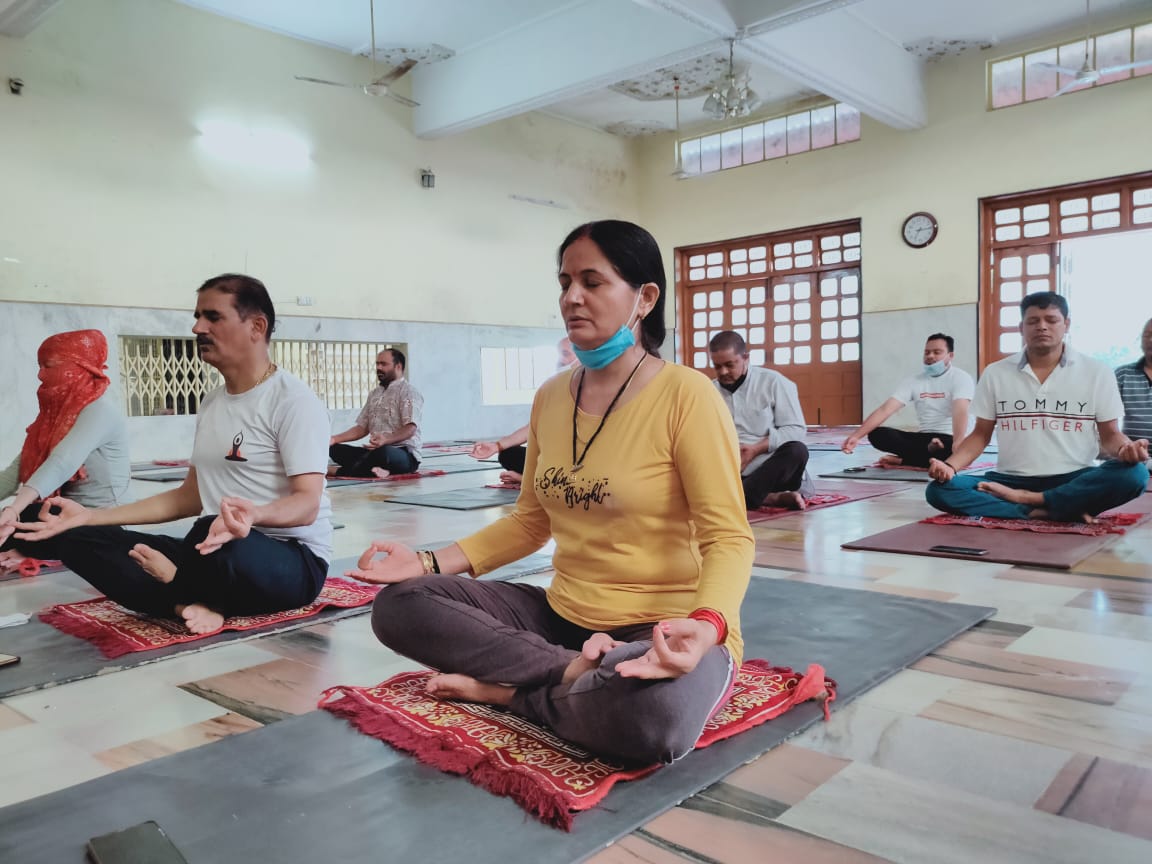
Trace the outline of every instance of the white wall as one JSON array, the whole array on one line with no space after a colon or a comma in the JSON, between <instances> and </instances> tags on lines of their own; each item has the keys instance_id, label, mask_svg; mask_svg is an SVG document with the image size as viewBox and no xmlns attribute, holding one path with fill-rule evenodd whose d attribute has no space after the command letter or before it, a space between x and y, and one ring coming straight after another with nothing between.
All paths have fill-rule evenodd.
<instances>
[{"instance_id":1,"label":"white wall","mask_svg":"<svg viewBox=\"0 0 1152 864\"><path fill-rule=\"evenodd\" d=\"M978 297L978 198L1152 169L1152 76L993 112L985 110L985 62L1029 46L1011 46L946 60L927 66L928 128L902 133L865 118L860 142L679 181L670 178L673 148L669 135L646 140L642 153L641 215L671 260L675 247L860 217L863 241L864 377L865 413L891 391L899 377L916 368L931 316L916 316L915 327L893 326L901 316L874 317L869 327L869 313L945 307L962 313L941 312L941 321L955 320L959 364L975 372L975 310ZM929 210L940 221L940 236L927 249L913 250L901 242L900 225L908 213Z\"/></svg>"},{"instance_id":2,"label":"white wall","mask_svg":"<svg viewBox=\"0 0 1152 864\"><path fill-rule=\"evenodd\" d=\"M187 309L194 286L225 269L249 272L267 282L282 310L300 294L318 298L309 315L557 327L554 251L568 229L592 217L637 215L638 194L630 142L545 116L528 115L440 141L420 141L410 131L410 111L387 99L292 80L297 73L357 82L369 74L367 61L241 25L165 0L104 0L62 3L23 40L0 39L0 79L17 74L26 81L23 97L0 93L0 259L17 259L0 263L0 299ZM294 131L309 143L312 156L301 172L276 174L258 166L238 168L204 156L197 129L213 117ZM559 202L563 210L508 199L510 193ZM436 174L436 189L421 189L418 169L431 166Z\"/></svg>"}]
</instances>

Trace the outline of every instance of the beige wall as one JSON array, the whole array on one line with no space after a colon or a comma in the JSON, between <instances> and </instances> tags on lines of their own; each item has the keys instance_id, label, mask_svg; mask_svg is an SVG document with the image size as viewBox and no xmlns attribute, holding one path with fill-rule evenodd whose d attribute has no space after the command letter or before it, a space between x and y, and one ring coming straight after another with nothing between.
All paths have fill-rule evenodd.
<instances>
[{"instance_id":1,"label":"beige wall","mask_svg":"<svg viewBox=\"0 0 1152 864\"><path fill-rule=\"evenodd\" d=\"M557 327L554 251L567 230L582 220L610 215L636 219L639 195L631 143L535 113L444 140L420 141L411 134L408 110L387 99L293 81L294 73L357 81L369 73L366 61L230 22L165 0L102 0L61 3L33 33L21 40L0 38L0 80L17 74L27 82L23 97L0 96L0 299L187 309L198 281L224 270L247 271L266 280L281 313ZM287 175L234 167L206 158L198 144L198 124L212 116L294 129L311 143L312 158L303 172ZM563 203L565 210L509 200L510 193ZM421 189L417 171L430 165L437 175L435 190ZM316 305L302 310L291 305L299 294L316 297Z\"/></svg>"},{"instance_id":2,"label":"beige wall","mask_svg":"<svg viewBox=\"0 0 1152 864\"><path fill-rule=\"evenodd\" d=\"M979 197L1152 169L1152 76L1055 99L992 112L985 110L985 61L1031 46L1003 46L992 51L947 60L927 66L928 128L904 133L865 119L860 142L680 181L671 178L673 144L670 135L646 141L642 153L641 211L644 222L659 239L670 261L674 247L856 217L862 219L865 312L976 303ZM912 250L903 243L899 232L904 217L917 210L931 211L941 224L938 239L925 250Z\"/></svg>"}]
</instances>

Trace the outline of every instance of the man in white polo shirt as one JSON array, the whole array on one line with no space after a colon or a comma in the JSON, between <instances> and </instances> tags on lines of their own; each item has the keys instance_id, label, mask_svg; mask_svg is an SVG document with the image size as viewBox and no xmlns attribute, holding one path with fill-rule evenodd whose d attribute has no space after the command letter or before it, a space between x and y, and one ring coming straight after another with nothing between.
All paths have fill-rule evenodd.
<instances>
[{"instance_id":1,"label":"man in white polo shirt","mask_svg":"<svg viewBox=\"0 0 1152 864\"><path fill-rule=\"evenodd\" d=\"M866 435L873 446L889 455L883 456L880 461L889 464L926 468L930 458L947 459L967 431L970 404L974 393L974 381L967 372L953 366L954 352L954 338L939 332L927 337L923 355L923 368L919 373L904 380L894 394L868 416L860 427L845 439L841 450L850 454ZM880 425L909 402L914 405L920 431L912 432Z\"/></svg>"},{"instance_id":2,"label":"man in white polo shirt","mask_svg":"<svg viewBox=\"0 0 1152 864\"><path fill-rule=\"evenodd\" d=\"M950 513L1005 518L1035 518L1068 521L1091 521L1096 515L1140 496L1148 482L1148 440L1131 440L1118 429L1124 410L1112 371L1104 365L1069 348L1063 342L1070 322L1066 299L1050 291L1027 295L1021 302L1021 332L1025 348L1020 353L989 365L980 379L973 404L977 424L948 460L931 460L926 498L933 507ZM983 452L995 431L999 444L997 470L981 476L956 476ZM1093 468L1098 451L1116 457Z\"/></svg>"},{"instance_id":3,"label":"man in white polo shirt","mask_svg":"<svg viewBox=\"0 0 1152 864\"><path fill-rule=\"evenodd\" d=\"M776 371L751 365L745 340L735 331L720 331L709 342L711 361L717 375L715 384L733 416L740 447L742 482L747 508L752 510L765 506L805 509L807 497L814 495L814 488L806 469L810 453L803 442L806 427L795 383Z\"/></svg>"}]
</instances>

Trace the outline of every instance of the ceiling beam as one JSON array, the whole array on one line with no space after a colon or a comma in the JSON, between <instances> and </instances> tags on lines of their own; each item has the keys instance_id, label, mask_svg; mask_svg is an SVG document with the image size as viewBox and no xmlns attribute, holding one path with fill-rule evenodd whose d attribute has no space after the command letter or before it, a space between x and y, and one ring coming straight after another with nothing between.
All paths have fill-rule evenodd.
<instances>
[{"instance_id":1,"label":"ceiling beam","mask_svg":"<svg viewBox=\"0 0 1152 864\"><path fill-rule=\"evenodd\" d=\"M922 62L845 8L838 8L830 13L791 21L783 26L769 27L740 42L742 52L756 57L759 62L826 95L854 106L872 118L898 129L923 128L927 122Z\"/></svg>"},{"instance_id":2,"label":"ceiling beam","mask_svg":"<svg viewBox=\"0 0 1152 864\"><path fill-rule=\"evenodd\" d=\"M713 51L724 43L702 30L698 24L654 7L655 3L623 3L618 0L590 0L567 6L441 62L414 69L412 79L412 97L422 105L414 110L414 129L422 137L440 137L540 108Z\"/></svg>"},{"instance_id":3,"label":"ceiling beam","mask_svg":"<svg viewBox=\"0 0 1152 864\"><path fill-rule=\"evenodd\" d=\"M60 0L0 0L0 34L11 37L22 38L30 33Z\"/></svg>"}]
</instances>

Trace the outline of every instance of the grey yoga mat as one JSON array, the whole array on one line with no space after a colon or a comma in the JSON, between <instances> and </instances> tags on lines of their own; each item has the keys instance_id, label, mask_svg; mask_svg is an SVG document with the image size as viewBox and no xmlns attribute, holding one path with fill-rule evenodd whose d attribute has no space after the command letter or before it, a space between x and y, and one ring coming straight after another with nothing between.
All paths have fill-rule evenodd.
<instances>
[{"instance_id":1,"label":"grey yoga mat","mask_svg":"<svg viewBox=\"0 0 1152 864\"><path fill-rule=\"evenodd\" d=\"M598 807L577 816L572 832L566 834L534 820L509 799L492 795L462 778L437 771L352 728L327 712L316 711L183 753L156 760L0 810L0 861L83 862L86 839L155 818L191 862L215 864L249 860L309 864L319 861L407 861L427 859L431 848L437 861L504 862L530 860L537 864L580 861L820 719L819 706L807 703L770 722L690 755L642 780L618 784ZM748 656L801 668L819 662L839 684L837 708L995 612L991 609L755 576L741 615Z\"/></svg>"}]
</instances>

